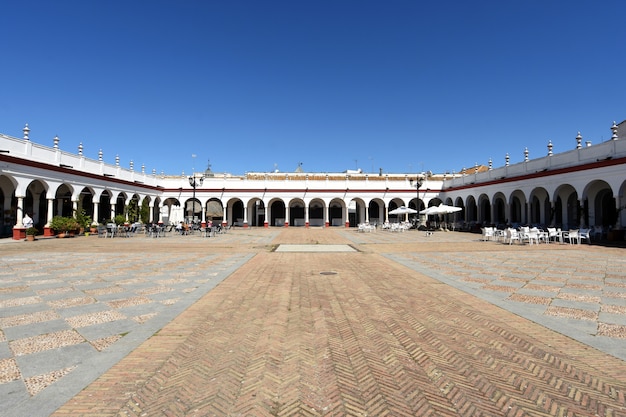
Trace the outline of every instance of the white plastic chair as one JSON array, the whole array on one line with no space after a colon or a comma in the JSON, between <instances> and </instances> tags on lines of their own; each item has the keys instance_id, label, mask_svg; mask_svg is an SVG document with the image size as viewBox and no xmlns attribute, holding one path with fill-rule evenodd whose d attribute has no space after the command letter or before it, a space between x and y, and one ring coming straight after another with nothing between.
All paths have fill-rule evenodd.
<instances>
[{"instance_id":1,"label":"white plastic chair","mask_svg":"<svg viewBox=\"0 0 626 417\"><path fill-rule=\"evenodd\" d=\"M512 244L513 240L516 240L517 242L521 242L519 233L517 230L512 228L508 228L506 231L506 238L508 241L509 245Z\"/></svg>"},{"instance_id":2,"label":"white plastic chair","mask_svg":"<svg viewBox=\"0 0 626 417\"><path fill-rule=\"evenodd\" d=\"M533 245L533 241L535 244L539 244L539 231L537 228L533 228L526 232L525 233L525 239L528 240L529 244Z\"/></svg>"},{"instance_id":3,"label":"white plastic chair","mask_svg":"<svg viewBox=\"0 0 626 417\"><path fill-rule=\"evenodd\" d=\"M588 244L591 244L591 233L590 229L580 229L578 234L579 240L579 242L583 240L583 239L587 241Z\"/></svg>"},{"instance_id":4,"label":"white plastic chair","mask_svg":"<svg viewBox=\"0 0 626 417\"><path fill-rule=\"evenodd\" d=\"M556 228L552 228L548 227L547 230L547 243L549 243L554 240L555 242L560 240L560 234L557 230Z\"/></svg>"},{"instance_id":5,"label":"white plastic chair","mask_svg":"<svg viewBox=\"0 0 626 417\"><path fill-rule=\"evenodd\" d=\"M568 239L569 243L572 244L575 242L576 244L580 244L579 230L575 229L577 230L568 230L570 231L564 233L564 238Z\"/></svg>"}]
</instances>

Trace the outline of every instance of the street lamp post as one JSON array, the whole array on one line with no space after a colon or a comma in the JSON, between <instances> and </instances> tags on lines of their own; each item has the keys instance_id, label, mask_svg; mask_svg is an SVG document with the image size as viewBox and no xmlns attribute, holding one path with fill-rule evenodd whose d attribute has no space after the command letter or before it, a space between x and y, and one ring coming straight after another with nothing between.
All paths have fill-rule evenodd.
<instances>
[{"instance_id":1,"label":"street lamp post","mask_svg":"<svg viewBox=\"0 0 626 417\"><path fill-rule=\"evenodd\" d=\"M415 180L411 179L410 183L412 187L414 183L416 187L416 198L417 196L416 203L416 209L417 211L416 216L416 220L420 221L419 220L419 210L420 212L419 205L419 188L422 186L423 182L420 178L418 173Z\"/></svg>"},{"instance_id":2,"label":"street lamp post","mask_svg":"<svg viewBox=\"0 0 626 417\"><path fill-rule=\"evenodd\" d=\"M193 188L193 194L192 205L190 211L190 217L191 221L193 221L193 217L195 213L195 209L196 187L198 186L202 186L204 178L204 176L196 177L194 173L193 175L188 178L189 179L189 183Z\"/></svg>"}]
</instances>

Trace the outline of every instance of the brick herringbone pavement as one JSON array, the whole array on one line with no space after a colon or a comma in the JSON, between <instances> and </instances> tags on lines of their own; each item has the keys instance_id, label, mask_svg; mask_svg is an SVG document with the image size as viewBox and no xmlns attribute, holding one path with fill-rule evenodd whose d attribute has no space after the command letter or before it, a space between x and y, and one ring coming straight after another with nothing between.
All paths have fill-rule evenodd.
<instances>
[{"instance_id":1,"label":"brick herringbone pavement","mask_svg":"<svg viewBox=\"0 0 626 417\"><path fill-rule=\"evenodd\" d=\"M261 250L254 258L57 411L54 416L470 416L626 416L626 363L417 273L374 253L280 253ZM291 229L283 231L274 243L347 243L333 230Z\"/></svg>"}]
</instances>

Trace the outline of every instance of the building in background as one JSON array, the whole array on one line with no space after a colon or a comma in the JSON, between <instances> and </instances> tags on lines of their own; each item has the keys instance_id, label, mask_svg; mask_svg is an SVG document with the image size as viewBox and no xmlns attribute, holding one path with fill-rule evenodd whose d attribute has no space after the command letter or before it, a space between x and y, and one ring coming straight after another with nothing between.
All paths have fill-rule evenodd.
<instances>
[{"instance_id":1,"label":"building in background","mask_svg":"<svg viewBox=\"0 0 626 417\"><path fill-rule=\"evenodd\" d=\"M121 215L129 221L175 223L182 221L212 222L243 227L355 227L360 223L381 224L387 222L408 221L417 216L409 214L391 215L391 211L402 206L418 211L443 203L464 208L445 219L460 229L473 230L483 225L554 225L564 229L593 226L603 234L621 230L626 223L624 211L626 183L626 141L620 138L623 123L611 125L612 139L598 144L584 143L580 133L574 138L572 150L554 154L550 141L543 156L533 159L525 149L523 162L510 165L508 153L502 166L477 166L451 174L421 173L389 174L382 172L376 175L353 171L338 173L306 173L300 167L294 172L253 172L238 176L207 171L186 175L169 175L146 172L144 165L137 170L132 161L123 168L117 155L114 164L105 163L101 150L96 160L84 157L81 143L75 153L62 150L59 137L55 137L51 147L32 142L27 124L22 139L0 134L0 204L3 210L0 233L2 237L24 238L25 230L22 220L24 213L30 213L37 227L50 236L50 222L54 216L72 216L79 210L99 224ZM623 234L615 232L611 235L623 239Z\"/></svg>"}]
</instances>

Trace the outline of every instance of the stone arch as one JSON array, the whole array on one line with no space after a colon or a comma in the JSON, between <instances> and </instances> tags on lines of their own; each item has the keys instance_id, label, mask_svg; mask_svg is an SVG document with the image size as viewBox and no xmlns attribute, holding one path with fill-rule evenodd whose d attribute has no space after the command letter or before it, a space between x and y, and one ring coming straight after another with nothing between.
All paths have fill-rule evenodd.
<instances>
[{"instance_id":1,"label":"stone arch","mask_svg":"<svg viewBox=\"0 0 626 417\"><path fill-rule=\"evenodd\" d=\"M483 193L478 196L478 219L479 223L486 225L492 225L491 207L491 203L487 194Z\"/></svg>"},{"instance_id":2,"label":"stone arch","mask_svg":"<svg viewBox=\"0 0 626 417\"><path fill-rule=\"evenodd\" d=\"M0 237L7 237L12 235L12 229L17 221L17 200L15 194L15 190L18 182L12 177L8 175L0 175L0 208L2 208L0 220Z\"/></svg>"},{"instance_id":3,"label":"stone arch","mask_svg":"<svg viewBox=\"0 0 626 417\"><path fill-rule=\"evenodd\" d=\"M244 223L245 207L243 201L239 198L232 198L228 201L227 208L227 223L229 220L231 225L243 227Z\"/></svg>"},{"instance_id":4,"label":"stone arch","mask_svg":"<svg viewBox=\"0 0 626 417\"><path fill-rule=\"evenodd\" d=\"M615 198L611 187L605 180L594 180L587 184L583 192L583 203L581 208L582 220L581 224L589 226L601 226L608 229L617 223L618 217Z\"/></svg>"},{"instance_id":5,"label":"stone arch","mask_svg":"<svg viewBox=\"0 0 626 417\"><path fill-rule=\"evenodd\" d=\"M25 195L23 203L23 209L24 213L28 213L33 219L33 224L41 231L47 222L48 209L47 196L49 187L44 181L37 179L30 182L27 186L25 191Z\"/></svg>"},{"instance_id":6,"label":"stone arch","mask_svg":"<svg viewBox=\"0 0 626 417\"><path fill-rule=\"evenodd\" d=\"M464 222L465 218L465 207L463 199L459 196L455 200L453 205L456 207L460 207L463 209L462 210L453 214L453 219L454 225L452 226L456 229L457 228L461 228L462 226L460 223Z\"/></svg>"},{"instance_id":7,"label":"stone arch","mask_svg":"<svg viewBox=\"0 0 626 417\"><path fill-rule=\"evenodd\" d=\"M325 226L325 217L324 213L325 209L325 202L320 198L313 198L309 203L309 224L312 226Z\"/></svg>"},{"instance_id":8,"label":"stone arch","mask_svg":"<svg viewBox=\"0 0 626 417\"><path fill-rule=\"evenodd\" d=\"M278 198L272 198L268 204L268 206L270 213L268 220L268 225L281 227L285 225L286 219L286 207L285 203L282 199Z\"/></svg>"},{"instance_id":9,"label":"stone arch","mask_svg":"<svg viewBox=\"0 0 626 417\"><path fill-rule=\"evenodd\" d=\"M503 192L497 192L492 196L492 201L493 223L501 227L506 226L509 222L506 211L506 198Z\"/></svg>"},{"instance_id":10,"label":"stone arch","mask_svg":"<svg viewBox=\"0 0 626 417\"><path fill-rule=\"evenodd\" d=\"M579 223L579 210L580 205L578 199L578 194L575 188L570 184L562 184L555 190L554 201L554 225L565 230L576 227Z\"/></svg>"},{"instance_id":11,"label":"stone arch","mask_svg":"<svg viewBox=\"0 0 626 417\"><path fill-rule=\"evenodd\" d=\"M287 221L289 226L305 226L305 214L306 206L304 200L301 198L292 198L288 203L289 211Z\"/></svg>"},{"instance_id":12,"label":"stone arch","mask_svg":"<svg viewBox=\"0 0 626 417\"><path fill-rule=\"evenodd\" d=\"M518 226L522 224L527 223L526 202L526 198L523 192L518 189L513 192L509 197L510 223Z\"/></svg>"},{"instance_id":13,"label":"stone arch","mask_svg":"<svg viewBox=\"0 0 626 417\"><path fill-rule=\"evenodd\" d=\"M57 188L55 197L56 203L56 207L53 208L53 214L60 216L71 217L73 214L73 209L72 196L74 190L72 186L64 183Z\"/></svg>"},{"instance_id":14,"label":"stone arch","mask_svg":"<svg viewBox=\"0 0 626 417\"><path fill-rule=\"evenodd\" d=\"M216 198L210 198L206 203L206 216L207 220L212 220L214 225L218 222L222 222L224 218L224 208L222 203L220 199Z\"/></svg>"},{"instance_id":15,"label":"stone arch","mask_svg":"<svg viewBox=\"0 0 626 417\"><path fill-rule=\"evenodd\" d=\"M528 210L529 210L528 219L528 223L538 227L545 228L550 221L549 217L550 209L549 192L543 187L537 187L530 192Z\"/></svg>"},{"instance_id":16,"label":"stone arch","mask_svg":"<svg viewBox=\"0 0 626 417\"><path fill-rule=\"evenodd\" d=\"M375 224L381 224L385 221L384 212L384 206L385 208L384 201L380 198L375 198L370 201L368 206L369 218L370 223Z\"/></svg>"},{"instance_id":17,"label":"stone arch","mask_svg":"<svg viewBox=\"0 0 626 417\"><path fill-rule=\"evenodd\" d=\"M476 223L478 219L477 214L477 206L476 201L473 195L469 195L467 198L466 206L466 221L472 225Z\"/></svg>"},{"instance_id":18,"label":"stone arch","mask_svg":"<svg viewBox=\"0 0 626 417\"><path fill-rule=\"evenodd\" d=\"M330 201L328 208L329 212L328 221L330 226L345 226L346 219L344 216L344 211L346 208L345 202L340 198L335 198Z\"/></svg>"},{"instance_id":19,"label":"stone arch","mask_svg":"<svg viewBox=\"0 0 626 417\"><path fill-rule=\"evenodd\" d=\"M405 214L397 215L393 214L389 214L392 211L399 207L404 206L404 200L398 197L394 198L392 198L389 202L388 207L388 220L393 223L396 222L404 221L406 217L406 215Z\"/></svg>"},{"instance_id":20,"label":"stone arch","mask_svg":"<svg viewBox=\"0 0 626 417\"><path fill-rule=\"evenodd\" d=\"M351 200L349 206L348 215L348 219L350 227L357 227L359 223L363 223L366 219L365 210L366 204L362 198L356 197Z\"/></svg>"}]
</instances>

